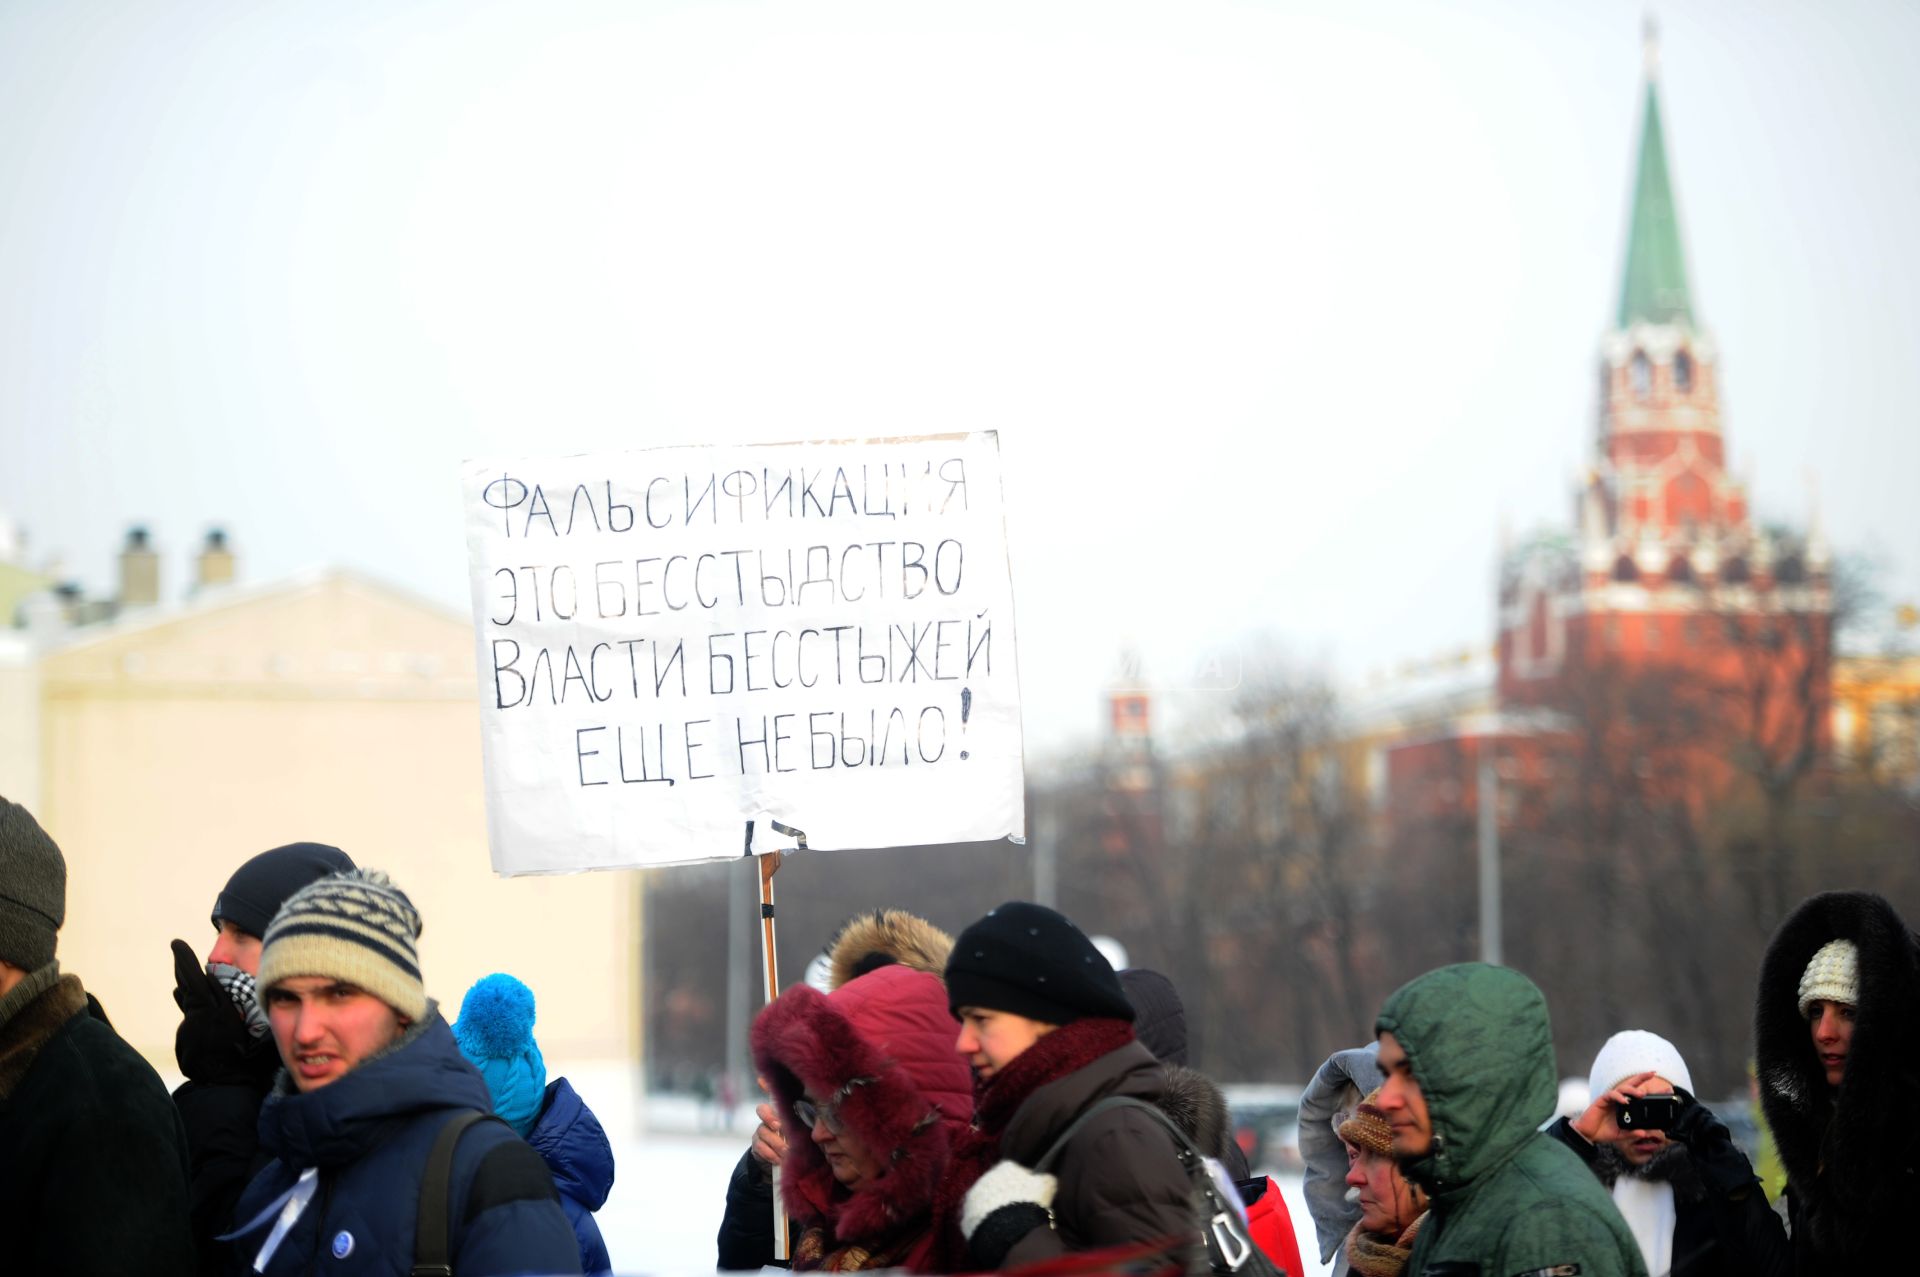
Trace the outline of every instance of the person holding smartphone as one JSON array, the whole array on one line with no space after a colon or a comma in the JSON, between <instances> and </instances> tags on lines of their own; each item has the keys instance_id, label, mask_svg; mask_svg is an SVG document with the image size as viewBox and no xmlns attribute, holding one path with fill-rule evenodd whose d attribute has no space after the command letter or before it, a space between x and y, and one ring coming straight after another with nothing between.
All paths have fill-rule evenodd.
<instances>
[{"instance_id":1,"label":"person holding smartphone","mask_svg":"<svg viewBox=\"0 0 1920 1277\"><path fill-rule=\"evenodd\" d=\"M1685 1061L1670 1041L1645 1030L1625 1030L1612 1036L1597 1054L1589 1073L1590 1106L1576 1117L1557 1119L1547 1133L1579 1155L1607 1187L1640 1248L1651 1277L1784 1277L1792 1271L1789 1246L1779 1217L1770 1209L1748 1160L1734 1144L1726 1126L1690 1094L1693 1083Z\"/></svg>"}]
</instances>

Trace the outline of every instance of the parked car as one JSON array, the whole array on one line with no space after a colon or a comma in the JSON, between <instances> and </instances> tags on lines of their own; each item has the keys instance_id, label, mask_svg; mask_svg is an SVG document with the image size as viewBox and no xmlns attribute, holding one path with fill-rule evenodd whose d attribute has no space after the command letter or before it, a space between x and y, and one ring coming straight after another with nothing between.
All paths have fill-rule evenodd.
<instances>
[{"instance_id":1,"label":"parked car","mask_svg":"<svg viewBox=\"0 0 1920 1277\"><path fill-rule=\"evenodd\" d=\"M1302 1087L1269 1085L1230 1085L1223 1088L1232 1123L1234 1137L1255 1174L1295 1174L1304 1169L1297 1138Z\"/></svg>"}]
</instances>

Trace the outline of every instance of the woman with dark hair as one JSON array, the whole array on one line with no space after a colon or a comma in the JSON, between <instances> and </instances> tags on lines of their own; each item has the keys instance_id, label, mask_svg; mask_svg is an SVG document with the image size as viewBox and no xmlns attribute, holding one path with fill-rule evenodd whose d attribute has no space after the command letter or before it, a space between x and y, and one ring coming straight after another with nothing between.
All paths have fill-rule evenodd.
<instances>
[{"instance_id":1,"label":"woman with dark hair","mask_svg":"<svg viewBox=\"0 0 1920 1277\"><path fill-rule=\"evenodd\" d=\"M1788 1208L1797 1277L1884 1271L1889 1248L1920 1196L1920 941L1883 897L1863 892L1833 892L1810 897L1784 922L1768 947L1761 969L1755 1027L1757 1071L1763 1108L1788 1176Z\"/></svg>"}]
</instances>

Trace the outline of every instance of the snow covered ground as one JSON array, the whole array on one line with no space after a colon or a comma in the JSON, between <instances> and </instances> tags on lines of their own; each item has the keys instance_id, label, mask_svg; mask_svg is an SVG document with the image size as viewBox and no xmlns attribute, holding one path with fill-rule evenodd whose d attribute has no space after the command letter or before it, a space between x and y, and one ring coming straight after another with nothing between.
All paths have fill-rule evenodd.
<instances>
[{"instance_id":1,"label":"snow covered ground","mask_svg":"<svg viewBox=\"0 0 1920 1277\"><path fill-rule=\"evenodd\" d=\"M732 1168L749 1141L754 1122L750 1103L739 1106L732 1133L716 1130L714 1118L685 1096L635 1095L629 1073L577 1075L571 1080L602 1120L616 1149L616 1183L598 1219L616 1269L623 1274L683 1275L713 1273L716 1234L723 1213L726 1185ZM1326 1277L1330 1270L1317 1264L1318 1254L1298 1175L1277 1178L1298 1231L1307 1277Z\"/></svg>"}]
</instances>

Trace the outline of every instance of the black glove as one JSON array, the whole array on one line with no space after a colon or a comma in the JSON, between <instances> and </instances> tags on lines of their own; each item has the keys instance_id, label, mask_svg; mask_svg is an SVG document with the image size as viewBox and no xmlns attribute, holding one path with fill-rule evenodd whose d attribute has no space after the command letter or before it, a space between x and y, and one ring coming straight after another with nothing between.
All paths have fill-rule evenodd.
<instances>
[{"instance_id":1,"label":"black glove","mask_svg":"<svg viewBox=\"0 0 1920 1277\"><path fill-rule=\"evenodd\" d=\"M1667 1133L1669 1137L1684 1144L1692 1151L1704 1144L1721 1139L1731 1140L1730 1132L1709 1109L1684 1088L1676 1087L1675 1094L1682 1100L1679 1117Z\"/></svg>"},{"instance_id":2,"label":"black glove","mask_svg":"<svg viewBox=\"0 0 1920 1277\"><path fill-rule=\"evenodd\" d=\"M1756 1178L1748 1161L1735 1144L1730 1131L1711 1110L1683 1088L1675 1087L1675 1093L1683 1100L1680 1116L1668 1133L1669 1137L1686 1146L1703 1181L1710 1188L1723 1194L1750 1187Z\"/></svg>"},{"instance_id":3,"label":"black glove","mask_svg":"<svg viewBox=\"0 0 1920 1277\"><path fill-rule=\"evenodd\" d=\"M208 1083L252 1080L253 1070L246 1066L254 1042L239 1011L226 991L216 982L187 943L177 939L171 942L177 983L172 996L184 1015L176 1034L176 1060L183 1074L191 1080Z\"/></svg>"}]
</instances>

